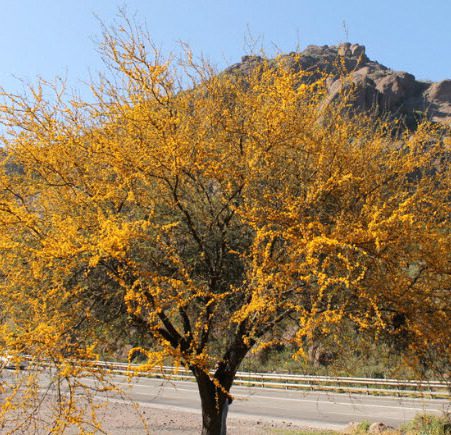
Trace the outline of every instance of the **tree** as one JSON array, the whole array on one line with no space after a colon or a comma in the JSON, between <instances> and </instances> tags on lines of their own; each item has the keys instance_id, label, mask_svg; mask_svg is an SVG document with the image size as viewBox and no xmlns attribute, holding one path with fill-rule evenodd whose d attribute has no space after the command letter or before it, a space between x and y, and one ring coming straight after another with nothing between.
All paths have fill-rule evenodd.
<instances>
[{"instance_id":1,"label":"tree","mask_svg":"<svg viewBox=\"0 0 451 435\"><path fill-rule=\"evenodd\" d=\"M262 61L245 73L216 73L206 61L196 62L188 50L179 63L164 60L143 32L127 22L124 27L105 31L101 49L110 71L92 86L94 102L65 98L61 87L40 82L27 97L5 93L0 116L6 129L0 179L0 221L2 332L10 348L24 347L30 354L51 355L60 363L91 359L107 335L133 328L153 344L131 350L145 355L149 365L161 364L168 356L189 368L197 379L201 401L204 434L221 434L221 419L238 366L250 350L280 341L288 325L294 332L286 339L297 345L297 357L303 357L306 346L316 335L327 334L338 341L344 324L377 336L385 333L406 338L405 354L420 358L430 351L446 353L450 323L447 301L449 285L449 138L447 129L423 122L415 132L403 130L396 121L383 121L350 111L345 94L339 103L325 104L326 77L295 70L285 56Z\"/></svg>"}]
</instances>

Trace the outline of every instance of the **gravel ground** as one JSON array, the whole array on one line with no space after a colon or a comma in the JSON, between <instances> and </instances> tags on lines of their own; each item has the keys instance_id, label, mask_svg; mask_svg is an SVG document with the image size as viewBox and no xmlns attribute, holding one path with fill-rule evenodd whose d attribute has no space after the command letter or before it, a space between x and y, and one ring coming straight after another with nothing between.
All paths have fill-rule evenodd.
<instances>
[{"instance_id":1,"label":"gravel ground","mask_svg":"<svg viewBox=\"0 0 451 435\"><path fill-rule=\"evenodd\" d=\"M108 405L105 400L100 402L101 408L97 410L97 418L102 424L103 428L108 435L170 435L174 434L197 435L201 434L201 413L193 410L181 408L172 408L161 405L144 403L139 406L127 403L122 400L108 399ZM306 429L306 426L299 426L290 422L273 420L269 418L261 417L235 416L232 411L227 418L228 435L264 435L268 434L287 435L293 431L293 435L296 429ZM33 428L32 424L28 422L24 424L25 420L23 415L17 413L8 417L15 417L15 423L9 419L0 422L0 434L29 435L48 435L48 430ZM45 399L41 404L40 410L35 413L34 418L40 420L51 421L50 410L51 403ZM68 435L79 435L81 430L74 428L64 432ZM86 426L86 433L92 434L92 426ZM16 424L21 425L18 431ZM100 435L100 432L95 432L95 435ZM16 430L12 431L15 426Z\"/></svg>"},{"instance_id":2,"label":"gravel ground","mask_svg":"<svg viewBox=\"0 0 451 435\"><path fill-rule=\"evenodd\" d=\"M140 411L149 429L150 434L160 434L165 435L176 434L199 435L201 431L201 417L200 413L184 410L152 405L144 405L140 407ZM144 434L147 432L143 428L143 423L132 406L121 403L111 403L102 413L101 419L105 428L110 435L135 435ZM299 429L305 429L305 427L301 427L288 422L259 419L238 417L230 413L228 419L228 435L250 435L278 433L280 434L282 429L292 430Z\"/></svg>"}]
</instances>

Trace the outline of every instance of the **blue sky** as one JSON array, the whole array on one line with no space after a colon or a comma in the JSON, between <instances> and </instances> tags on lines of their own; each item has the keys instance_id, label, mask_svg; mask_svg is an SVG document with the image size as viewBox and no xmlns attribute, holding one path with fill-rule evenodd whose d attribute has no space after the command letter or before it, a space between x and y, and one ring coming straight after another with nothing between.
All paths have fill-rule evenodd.
<instances>
[{"instance_id":1,"label":"blue sky","mask_svg":"<svg viewBox=\"0 0 451 435\"><path fill-rule=\"evenodd\" d=\"M59 75L67 76L72 87L78 87L78 80L87 80L90 73L102 69L94 40L101 33L95 14L106 23L112 23L119 7L125 5L130 15L136 14L138 21L146 22L155 41L166 50L172 50L179 39L188 42L196 53L203 53L220 68L238 61L245 52L245 36L249 29L254 38L263 41L263 45L270 49L274 44L284 51L293 51L299 42L301 48L311 44L335 44L348 40L366 45L368 56L394 69L411 72L419 79L440 80L451 77L451 0L196 0L130 0L126 1L104 0L0 0L0 85L10 91L18 90L19 84L14 75L30 81L37 75L50 79Z\"/></svg>"}]
</instances>

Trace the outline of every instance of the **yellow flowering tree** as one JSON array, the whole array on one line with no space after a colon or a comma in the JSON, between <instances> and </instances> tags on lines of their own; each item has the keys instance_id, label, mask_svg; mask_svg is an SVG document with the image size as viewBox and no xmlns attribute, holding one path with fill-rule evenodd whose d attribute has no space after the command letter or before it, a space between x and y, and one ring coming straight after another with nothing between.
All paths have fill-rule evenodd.
<instances>
[{"instance_id":1,"label":"yellow flowering tree","mask_svg":"<svg viewBox=\"0 0 451 435\"><path fill-rule=\"evenodd\" d=\"M418 357L431 350L446 353L450 323L446 300L449 281L449 141L446 128L424 123L414 132L404 131L395 123L350 113L345 94L340 103L325 104L326 78L293 69L284 57L261 61L245 72L217 74L206 62L195 62L189 50L180 62L163 59L144 34L130 27L105 32L101 48L110 72L92 86L94 102L65 97L60 86L40 82L26 97L4 93L0 113L4 128L0 175L0 289L2 346L63 363L92 359L107 334L134 327L154 345L131 351L143 353L153 366L169 357L189 368L196 378L202 401L203 434L221 434L221 416L228 400L236 371L249 351L281 339L279 331L289 325L294 332L286 339L297 346L299 358L314 335L329 334L338 338L343 324L376 334L407 334L406 352ZM68 404L64 415L79 421L73 403ZM72 363L70 376L79 374Z\"/></svg>"}]
</instances>

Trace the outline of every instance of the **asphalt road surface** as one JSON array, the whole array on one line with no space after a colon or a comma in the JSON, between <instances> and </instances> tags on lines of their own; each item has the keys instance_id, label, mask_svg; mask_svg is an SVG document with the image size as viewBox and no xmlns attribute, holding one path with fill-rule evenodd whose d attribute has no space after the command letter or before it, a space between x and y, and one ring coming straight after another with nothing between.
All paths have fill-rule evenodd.
<instances>
[{"instance_id":1,"label":"asphalt road surface","mask_svg":"<svg viewBox=\"0 0 451 435\"><path fill-rule=\"evenodd\" d=\"M327 393L319 392L306 392L253 387L233 387L232 392L235 399L229 409L229 416L235 415L236 417L258 419L263 421L276 420L315 427L335 429L340 429L350 422L367 420L371 422L380 421L390 425L397 426L411 419L418 413L431 413L439 415L450 410L451 404L448 400L438 399L415 399ZM126 376L114 376L114 382L123 389L131 399L146 406L196 412L200 412L200 402L196 384L192 382L174 381L158 379L136 378L129 382Z\"/></svg>"},{"instance_id":2,"label":"asphalt road surface","mask_svg":"<svg viewBox=\"0 0 451 435\"><path fill-rule=\"evenodd\" d=\"M342 429L348 422L367 420L371 422L379 421L396 427L411 419L418 413L430 413L438 415L451 410L451 402L443 399L415 399L321 392L311 392L253 387L237 387L232 388L234 400L229 409L229 417L247 418L264 422L275 421L328 429ZM200 414L200 400L195 382L145 378L134 378L130 382L126 376L114 375L111 380L125 392L126 401L118 395L106 399L99 396L99 400L108 400L116 402L126 402L129 398L143 406L176 411L186 411ZM45 390L50 378L43 374L41 386ZM87 385L96 383L92 379L83 378Z\"/></svg>"}]
</instances>

